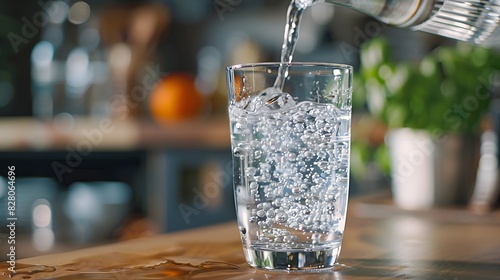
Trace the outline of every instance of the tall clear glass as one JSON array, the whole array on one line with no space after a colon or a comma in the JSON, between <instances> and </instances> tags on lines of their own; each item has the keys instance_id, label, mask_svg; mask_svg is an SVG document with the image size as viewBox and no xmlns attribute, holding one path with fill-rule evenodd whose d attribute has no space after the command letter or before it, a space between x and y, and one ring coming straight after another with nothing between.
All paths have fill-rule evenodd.
<instances>
[{"instance_id":1,"label":"tall clear glass","mask_svg":"<svg viewBox=\"0 0 500 280\"><path fill-rule=\"evenodd\" d=\"M238 224L246 260L251 266L270 270L313 271L334 267L339 256L346 219L349 182L349 166L351 126L352 67L347 65L319 63L293 63L288 65L288 73L283 89L273 88L280 67L280 63L262 63L231 66L227 68L227 83L229 95L229 110L234 173L234 187Z\"/></svg>"}]
</instances>

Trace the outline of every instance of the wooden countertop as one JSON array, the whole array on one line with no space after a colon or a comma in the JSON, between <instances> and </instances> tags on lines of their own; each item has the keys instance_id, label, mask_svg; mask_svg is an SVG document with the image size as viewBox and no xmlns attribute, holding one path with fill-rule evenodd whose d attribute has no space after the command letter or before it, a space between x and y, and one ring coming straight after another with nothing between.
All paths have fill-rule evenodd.
<instances>
[{"instance_id":1,"label":"wooden countertop","mask_svg":"<svg viewBox=\"0 0 500 280\"><path fill-rule=\"evenodd\" d=\"M491 213L475 222L459 219L465 212L449 210L443 212L438 209L420 213L400 211L388 212L387 208L376 215L372 215L375 208L366 203L354 200L350 205L339 266L334 270L318 274L280 273L252 269L245 262L235 222L208 227L86 249L61 254L36 257L17 261L18 274L12 279L290 279L489 279L500 279L500 228L498 213ZM5 262L0 270L7 271Z\"/></svg>"}]
</instances>

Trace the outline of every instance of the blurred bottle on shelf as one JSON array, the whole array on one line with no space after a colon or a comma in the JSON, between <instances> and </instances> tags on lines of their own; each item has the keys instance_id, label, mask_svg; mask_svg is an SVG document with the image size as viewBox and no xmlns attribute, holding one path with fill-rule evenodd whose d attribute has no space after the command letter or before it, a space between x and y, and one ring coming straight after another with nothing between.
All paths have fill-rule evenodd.
<instances>
[{"instance_id":1,"label":"blurred bottle on shelf","mask_svg":"<svg viewBox=\"0 0 500 280\"><path fill-rule=\"evenodd\" d=\"M157 50L158 44L164 35L170 21L170 13L165 5L154 3L136 3L132 4L109 6L101 12L100 33L108 53L107 59L109 67L112 86L112 112L114 116L121 118L140 118L145 116L144 111L149 93L160 80L159 63L154 61Z\"/></svg>"},{"instance_id":2,"label":"blurred bottle on shelf","mask_svg":"<svg viewBox=\"0 0 500 280\"><path fill-rule=\"evenodd\" d=\"M43 120L51 119L61 114L72 116L110 116L110 85L108 77L108 67L106 62L105 51L102 46L98 28L99 23L98 12L91 9L90 5L83 1L78 1L69 6L65 1L51 1L46 4L50 10L55 12L50 14L47 24L42 27L41 41L36 44L31 53L32 89L33 101L33 116Z\"/></svg>"},{"instance_id":3,"label":"blurred bottle on shelf","mask_svg":"<svg viewBox=\"0 0 500 280\"><path fill-rule=\"evenodd\" d=\"M76 243L85 244L105 240L110 238L115 230L122 225L130 211L130 205L132 198L132 191L130 185L121 182L113 181L102 181L82 182L78 181L71 184L68 188L67 196L63 208L65 214L69 220L69 224L68 228L69 238Z\"/></svg>"}]
</instances>

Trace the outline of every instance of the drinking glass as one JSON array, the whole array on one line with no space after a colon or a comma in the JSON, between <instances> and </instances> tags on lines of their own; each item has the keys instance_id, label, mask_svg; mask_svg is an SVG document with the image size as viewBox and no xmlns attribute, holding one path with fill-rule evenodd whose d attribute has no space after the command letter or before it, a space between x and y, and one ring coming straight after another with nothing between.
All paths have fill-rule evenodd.
<instances>
[{"instance_id":1,"label":"drinking glass","mask_svg":"<svg viewBox=\"0 0 500 280\"><path fill-rule=\"evenodd\" d=\"M349 164L351 128L352 67L348 65L321 63L260 63L229 66L226 70L229 99L229 111L233 165L233 179L238 225L246 261L253 267L270 270L313 271L335 267L339 255L346 219L349 182ZM283 89L274 87L278 73L284 73L286 77Z\"/></svg>"}]
</instances>

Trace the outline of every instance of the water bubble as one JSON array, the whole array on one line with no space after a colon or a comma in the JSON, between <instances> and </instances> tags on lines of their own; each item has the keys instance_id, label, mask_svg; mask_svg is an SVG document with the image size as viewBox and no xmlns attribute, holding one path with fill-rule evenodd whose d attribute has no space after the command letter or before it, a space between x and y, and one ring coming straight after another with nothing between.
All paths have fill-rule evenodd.
<instances>
[{"instance_id":1,"label":"water bubble","mask_svg":"<svg viewBox=\"0 0 500 280\"><path fill-rule=\"evenodd\" d=\"M267 173L271 171L271 165L267 163L262 163L261 162L260 167L261 172L265 172Z\"/></svg>"},{"instance_id":2,"label":"water bubble","mask_svg":"<svg viewBox=\"0 0 500 280\"><path fill-rule=\"evenodd\" d=\"M271 177L272 177L270 173L262 173L260 177L259 175L258 181L264 183L269 183L271 179Z\"/></svg>"},{"instance_id":3,"label":"water bubble","mask_svg":"<svg viewBox=\"0 0 500 280\"><path fill-rule=\"evenodd\" d=\"M244 127L242 123L239 122L235 124L234 127L233 133L236 134L240 134L244 133Z\"/></svg>"},{"instance_id":4,"label":"water bubble","mask_svg":"<svg viewBox=\"0 0 500 280\"><path fill-rule=\"evenodd\" d=\"M245 156L245 152L243 148L239 147L235 147L233 150L233 153L235 157L243 157Z\"/></svg>"},{"instance_id":5,"label":"water bubble","mask_svg":"<svg viewBox=\"0 0 500 280\"><path fill-rule=\"evenodd\" d=\"M264 242L268 242L270 241L269 237L266 236L262 236L262 235L258 237L259 241Z\"/></svg>"},{"instance_id":6,"label":"water bubble","mask_svg":"<svg viewBox=\"0 0 500 280\"><path fill-rule=\"evenodd\" d=\"M252 140L251 142L250 140L250 144L252 147L256 147L260 146L260 141L256 140Z\"/></svg>"},{"instance_id":7,"label":"water bubble","mask_svg":"<svg viewBox=\"0 0 500 280\"><path fill-rule=\"evenodd\" d=\"M277 211L275 218L276 222L281 223L286 223L288 219L288 215L284 212L283 211L279 211L278 213Z\"/></svg>"},{"instance_id":8,"label":"water bubble","mask_svg":"<svg viewBox=\"0 0 500 280\"><path fill-rule=\"evenodd\" d=\"M325 232L329 231L330 227L328 224L323 223L323 224L320 225L320 230L324 232Z\"/></svg>"},{"instance_id":9,"label":"water bubble","mask_svg":"<svg viewBox=\"0 0 500 280\"><path fill-rule=\"evenodd\" d=\"M282 208L286 209L289 208L292 201L291 201L290 197L283 197L281 201Z\"/></svg>"},{"instance_id":10,"label":"water bubble","mask_svg":"<svg viewBox=\"0 0 500 280\"><path fill-rule=\"evenodd\" d=\"M248 176L254 176L257 172L257 168L253 167L247 167L246 169L245 167L245 172L247 175Z\"/></svg>"},{"instance_id":11,"label":"water bubble","mask_svg":"<svg viewBox=\"0 0 500 280\"><path fill-rule=\"evenodd\" d=\"M255 159L259 159L261 157L262 153L262 151L260 150L255 150L254 155Z\"/></svg>"},{"instance_id":12,"label":"water bubble","mask_svg":"<svg viewBox=\"0 0 500 280\"><path fill-rule=\"evenodd\" d=\"M313 117L321 117L322 113L322 110L319 108L315 108L309 111L309 115Z\"/></svg>"},{"instance_id":13,"label":"water bubble","mask_svg":"<svg viewBox=\"0 0 500 280\"><path fill-rule=\"evenodd\" d=\"M294 123L298 123L297 124L305 121L306 117L305 113L300 111L295 114L294 114L292 119Z\"/></svg>"},{"instance_id":14,"label":"water bubble","mask_svg":"<svg viewBox=\"0 0 500 280\"><path fill-rule=\"evenodd\" d=\"M304 131L305 127L303 124L299 123L297 124L295 124L294 129L294 130L296 133L300 133Z\"/></svg>"},{"instance_id":15,"label":"water bubble","mask_svg":"<svg viewBox=\"0 0 500 280\"><path fill-rule=\"evenodd\" d=\"M244 109L250 112L258 112L277 111L288 108L290 109L295 106L295 102L290 94L282 92L280 89L272 87L262 90L258 95L254 96L248 100L244 107Z\"/></svg>"},{"instance_id":16,"label":"water bubble","mask_svg":"<svg viewBox=\"0 0 500 280\"><path fill-rule=\"evenodd\" d=\"M327 149L328 148L328 144L324 143L320 143L318 146L319 149L323 151Z\"/></svg>"},{"instance_id":17,"label":"water bubble","mask_svg":"<svg viewBox=\"0 0 500 280\"><path fill-rule=\"evenodd\" d=\"M307 143L312 137L313 139L313 135L312 135L307 131L305 131L301 137L301 139L302 141Z\"/></svg>"},{"instance_id":18,"label":"water bubble","mask_svg":"<svg viewBox=\"0 0 500 280\"><path fill-rule=\"evenodd\" d=\"M328 201L335 201L335 195L333 194L326 194L325 196L325 200Z\"/></svg>"},{"instance_id":19,"label":"water bubble","mask_svg":"<svg viewBox=\"0 0 500 280\"><path fill-rule=\"evenodd\" d=\"M293 107L295 103L292 96L287 93L283 93L279 92L281 93L274 94L268 98L264 101L265 107L268 110L277 110L289 108Z\"/></svg>"},{"instance_id":20,"label":"water bubble","mask_svg":"<svg viewBox=\"0 0 500 280\"><path fill-rule=\"evenodd\" d=\"M304 158L308 160L310 160L314 157L314 153L313 152L308 150L307 152L306 150L303 154Z\"/></svg>"},{"instance_id":21,"label":"water bubble","mask_svg":"<svg viewBox=\"0 0 500 280\"><path fill-rule=\"evenodd\" d=\"M283 241L286 243L295 243L297 239L297 236L293 235L285 235L287 236L283 236Z\"/></svg>"},{"instance_id":22,"label":"water bubble","mask_svg":"<svg viewBox=\"0 0 500 280\"><path fill-rule=\"evenodd\" d=\"M265 203L262 203L262 209L264 210L268 210L272 208L271 203L267 202L263 202Z\"/></svg>"},{"instance_id":23,"label":"water bubble","mask_svg":"<svg viewBox=\"0 0 500 280\"><path fill-rule=\"evenodd\" d=\"M294 162L296 160L297 156L297 154L293 152L289 152L287 155L287 159L291 162Z\"/></svg>"},{"instance_id":24,"label":"water bubble","mask_svg":"<svg viewBox=\"0 0 500 280\"><path fill-rule=\"evenodd\" d=\"M271 203L276 207L280 207L282 204L282 200L281 198L277 198Z\"/></svg>"},{"instance_id":25,"label":"water bubble","mask_svg":"<svg viewBox=\"0 0 500 280\"><path fill-rule=\"evenodd\" d=\"M273 209L269 209L266 213L266 215L267 217L273 219L271 218L275 218L276 214L275 216L275 211Z\"/></svg>"},{"instance_id":26,"label":"water bubble","mask_svg":"<svg viewBox=\"0 0 500 280\"><path fill-rule=\"evenodd\" d=\"M316 201L314 197L311 197L305 200L305 205L310 206L316 205L315 204ZM310 189L313 194L318 191L318 187L316 186L312 186Z\"/></svg>"},{"instance_id":27,"label":"water bubble","mask_svg":"<svg viewBox=\"0 0 500 280\"><path fill-rule=\"evenodd\" d=\"M312 242L313 244L317 244L319 243L321 238L321 234L315 233L311 235Z\"/></svg>"},{"instance_id":28,"label":"water bubble","mask_svg":"<svg viewBox=\"0 0 500 280\"><path fill-rule=\"evenodd\" d=\"M320 168L323 169L327 169L329 167L329 163L326 161L319 161L314 163Z\"/></svg>"},{"instance_id":29,"label":"water bubble","mask_svg":"<svg viewBox=\"0 0 500 280\"><path fill-rule=\"evenodd\" d=\"M293 189L291 190L293 194L300 194L301 192L301 188L297 187L293 187L295 188L291 188Z\"/></svg>"},{"instance_id":30,"label":"water bubble","mask_svg":"<svg viewBox=\"0 0 500 280\"><path fill-rule=\"evenodd\" d=\"M257 212L257 216L260 217L261 217L261 218L266 216L266 212L264 210L260 210L258 211Z\"/></svg>"},{"instance_id":31,"label":"water bubble","mask_svg":"<svg viewBox=\"0 0 500 280\"><path fill-rule=\"evenodd\" d=\"M240 228L240 233L244 235L248 232L247 231L245 227L241 227L240 225L239 230Z\"/></svg>"},{"instance_id":32,"label":"water bubble","mask_svg":"<svg viewBox=\"0 0 500 280\"><path fill-rule=\"evenodd\" d=\"M274 197L279 197L277 198L274 200L279 199L280 196L284 195L283 194L283 189L279 188L274 188L276 189L272 190L272 193ZM275 204L277 203L274 203L272 204L279 207L280 206Z\"/></svg>"},{"instance_id":33,"label":"water bubble","mask_svg":"<svg viewBox=\"0 0 500 280\"><path fill-rule=\"evenodd\" d=\"M321 159L325 159L329 156L328 155L325 151L320 151L322 150L318 151L317 152L316 154L317 158Z\"/></svg>"},{"instance_id":34,"label":"water bubble","mask_svg":"<svg viewBox=\"0 0 500 280\"><path fill-rule=\"evenodd\" d=\"M258 185L259 187L258 183L254 182L251 182L249 186L249 187L251 190L255 190L258 189Z\"/></svg>"},{"instance_id":35,"label":"water bubble","mask_svg":"<svg viewBox=\"0 0 500 280\"><path fill-rule=\"evenodd\" d=\"M268 200L272 200L277 196L273 194L275 193L270 192L266 192L264 195L265 199Z\"/></svg>"}]
</instances>

